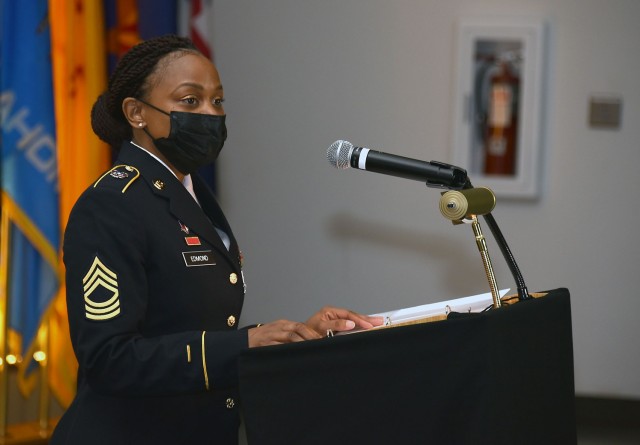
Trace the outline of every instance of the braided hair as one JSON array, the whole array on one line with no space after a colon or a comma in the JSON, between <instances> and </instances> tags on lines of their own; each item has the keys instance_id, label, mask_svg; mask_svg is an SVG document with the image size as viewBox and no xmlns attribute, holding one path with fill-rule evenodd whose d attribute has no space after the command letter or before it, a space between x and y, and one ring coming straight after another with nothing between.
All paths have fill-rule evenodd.
<instances>
[{"instance_id":1,"label":"braided hair","mask_svg":"<svg viewBox=\"0 0 640 445\"><path fill-rule=\"evenodd\" d=\"M167 35L144 41L131 48L120 60L109 80L107 90L97 98L91 111L91 122L94 133L102 140L106 142L115 150L119 150L122 143L132 138L132 130L122 110L123 100L128 97L141 98L146 97L150 84L150 77L158 71L160 60L169 54L176 52L180 54L187 52L198 52L191 40L173 35Z\"/></svg>"}]
</instances>

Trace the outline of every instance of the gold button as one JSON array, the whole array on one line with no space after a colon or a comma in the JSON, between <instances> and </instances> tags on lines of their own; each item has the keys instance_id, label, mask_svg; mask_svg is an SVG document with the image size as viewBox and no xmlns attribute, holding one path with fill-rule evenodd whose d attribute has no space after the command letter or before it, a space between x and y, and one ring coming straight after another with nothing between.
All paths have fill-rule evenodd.
<instances>
[{"instance_id":1,"label":"gold button","mask_svg":"<svg viewBox=\"0 0 640 445\"><path fill-rule=\"evenodd\" d=\"M229 279L230 283L235 285L238 281L238 277L236 273L231 273L229 277Z\"/></svg>"},{"instance_id":2,"label":"gold button","mask_svg":"<svg viewBox=\"0 0 640 445\"><path fill-rule=\"evenodd\" d=\"M155 180L153 183L153 184L158 190L162 190L164 188L164 184L163 181L159 180Z\"/></svg>"},{"instance_id":3,"label":"gold button","mask_svg":"<svg viewBox=\"0 0 640 445\"><path fill-rule=\"evenodd\" d=\"M230 409L234 408L235 404L235 402L233 398L229 398L227 399L226 400L226 405L227 409Z\"/></svg>"},{"instance_id":4,"label":"gold button","mask_svg":"<svg viewBox=\"0 0 640 445\"><path fill-rule=\"evenodd\" d=\"M231 315L230 315L227 320L227 323L229 327L233 327L235 324L236 320L235 316Z\"/></svg>"}]
</instances>

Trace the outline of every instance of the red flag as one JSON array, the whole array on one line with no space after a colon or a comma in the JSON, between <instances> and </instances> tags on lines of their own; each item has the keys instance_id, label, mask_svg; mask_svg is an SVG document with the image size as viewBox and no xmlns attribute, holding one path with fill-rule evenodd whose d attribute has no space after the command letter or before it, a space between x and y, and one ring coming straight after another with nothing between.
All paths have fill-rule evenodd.
<instances>
[{"instance_id":1,"label":"red flag","mask_svg":"<svg viewBox=\"0 0 640 445\"><path fill-rule=\"evenodd\" d=\"M213 53L209 41L209 36L208 31L212 8L212 0L191 0L191 12L189 20L189 36L199 50L208 58L212 61Z\"/></svg>"}]
</instances>

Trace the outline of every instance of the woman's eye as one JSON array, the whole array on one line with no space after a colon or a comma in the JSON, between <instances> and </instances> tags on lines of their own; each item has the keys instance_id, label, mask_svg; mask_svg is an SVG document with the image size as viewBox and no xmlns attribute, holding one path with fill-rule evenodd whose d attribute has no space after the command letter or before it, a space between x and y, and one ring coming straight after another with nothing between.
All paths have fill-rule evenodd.
<instances>
[{"instance_id":1,"label":"woman's eye","mask_svg":"<svg viewBox=\"0 0 640 445\"><path fill-rule=\"evenodd\" d=\"M196 105L198 102L196 98L194 97L188 97L183 99L183 102L187 103L189 105Z\"/></svg>"},{"instance_id":2,"label":"woman's eye","mask_svg":"<svg viewBox=\"0 0 640 445\"><path fill-rule=\"evenodd\" d=\"M212 101L213 105L217 107L221 107L223 104L225 100L226 99L221 98L217 98Z\"/></svg>"}]
</instances>

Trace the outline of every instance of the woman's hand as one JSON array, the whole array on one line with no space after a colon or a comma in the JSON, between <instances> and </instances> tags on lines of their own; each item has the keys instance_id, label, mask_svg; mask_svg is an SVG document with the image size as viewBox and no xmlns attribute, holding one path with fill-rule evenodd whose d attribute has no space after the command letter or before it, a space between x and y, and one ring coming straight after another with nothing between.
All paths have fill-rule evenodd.
<instances>
[{"instance_id":1,"label":"woman's hand","mask_svg":"<svg viewBox=\"0 0 640 445\"><path fill-rule=\"evenodd\" d=\"M346 309L326 306L309 318L306 323L312 330L322 336L326 336L329 331L333 332L348 331L356 328L363 329L370 329L376 326L382 325L384 321L383 317L372 317L356 313Z\"/></svg>"},{"instance_id":2,"label":"woman's hand","mask_svg":"<svg viewBox=\"0 0 640 445\"><path fill-rule=\"evenodd\" d=\"M321 335L303 323L286 320L280 320L269 323L263 324L255 328L248 329L248 339L249 347L255 347L281 344L321 338Z\"/></svg>"},{"instance_id":3,"label":"woman's hand","mask_svg":"<svg viewBox=\"0 0 640 445\"><path fill-rule=\"evenodd\" d=\"M383 325L383 317L373 317L362 315L346 309L325 306L304 323L285 320L280 320L258 326L248 330L248 343L250 347L266 346L317 339L326 336L328 331L336 332L351 330L357 328L366 330L376 326Z\"/></svg>"}]
</instances>

